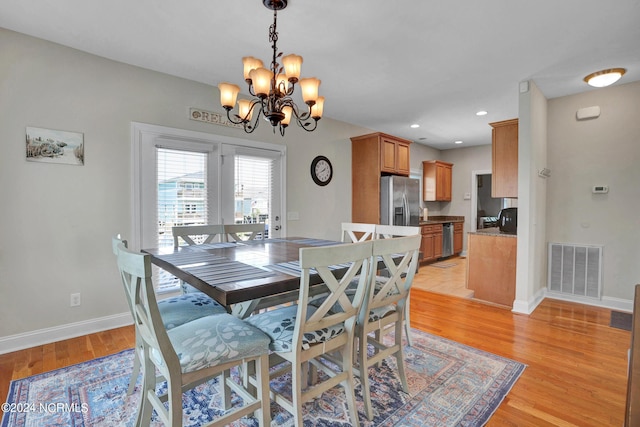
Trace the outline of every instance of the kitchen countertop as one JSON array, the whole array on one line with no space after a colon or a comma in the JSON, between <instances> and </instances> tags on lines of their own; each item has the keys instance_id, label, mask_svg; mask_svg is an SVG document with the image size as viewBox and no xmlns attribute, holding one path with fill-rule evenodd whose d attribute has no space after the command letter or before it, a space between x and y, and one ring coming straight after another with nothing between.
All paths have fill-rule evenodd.
<instances>
[{"instance_id":1,"label":"kitchen countertop","mask_svg":"<svg viewBox=\"0 0 640 427\"><path fill-rule=\"evenodd\" d=\"M419 225L423 225L440 224L456 222L464 222L465 218L464 216L429 216L426 221L423 219L420 220Z\"/></svg>"},{"instance_id":2,"label":"kitchen countertop","mask_svg":"<svg viewBox=\"0 0 640 427\"><path fill-rule=\"evenodd\" d=\"M494 236L509 237L517 237L517 235L515 234L500 232L499 228L497 227L492 227L488 228L480 229L475 232L469 232L469 234L486 235Z\"/></svg>"}]
</instances>

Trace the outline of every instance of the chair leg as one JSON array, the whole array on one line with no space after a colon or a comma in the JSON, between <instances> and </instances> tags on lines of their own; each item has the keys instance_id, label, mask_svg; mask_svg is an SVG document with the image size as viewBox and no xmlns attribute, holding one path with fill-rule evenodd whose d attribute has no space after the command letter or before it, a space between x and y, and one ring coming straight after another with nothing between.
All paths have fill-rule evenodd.
<instances>
[{"instance_id":1,"label":"chair leg","mask_svg":"<svg viewBox=\"0 0 640 427\"><path fill-rule=\"evenodd\" d=\"M412 347L412 338L410 330L411 329L410 324L410 292L407 296L405 304L405 311L404 315L405 319L404 323L406 339L407 339L407 344Z\"/></svg>"},{"instance_id":2,"label":"chair leg","mask_svg":"<svg viewBox=\"0 0 640 427\"><path fill-rule=\"evenodd\" d=\"M127 395L131 395L135 389L135 386L141 370L140 352L141 350L137 344L134 349L134 359L132 371L127 392Z\"/></svg>"},{"instance_id":3,"label":"chair leg","mask_svg":"<svg viewBox=\"0 0 640 427\"><path fill-rule=\"evenodd\" d=\"M269 356L266 354L254 361L254 368L258 382L257 397L261 402L261 408L255 416L259 421L259 425L262 427L269 427L271 423L270 404L269 368Z\"/></svg>"},{"instance_id":4,"label":"chair leg","mask_svg":"<svg viewBox=\"0 0 640 427\"><path fill-rule=\"evenodd\" d=\"M352 360L353 361L353 345L347 345L342 351L342 369L347 372L347 378L340 383L343 386L347 401L351 425L355 427L359 427L359 420L356 405L354 380ZM361 377L366 377L366 370L363 371L361 367ZM364 384L363 389L364 391Z\"/></svg>"},{"instance_id":5,"label":"chair leg","mask_svg":"<svg viewBox=\"0 0 640 427\"><path fill-rule=\"evenodd\" d=\"M171 423L171 426L182 426L182 417L183 413L182 404L182 389L181 384L177 381L172 381L171 378L167 378L167 383L169 402L169 419Z\"/></svg>"},{"instance_id":6,"label":"chair leg","mask_svg":"<svg viewBox=\"0 0 640 427\"><path fill-rule=\"evenodd\" d=\"M308 379L303 375L304 370L300 362L291 363L292 392L292 400L294 420L294 425L297 427L303 427L302 400L302 395L303 379L305 379L305 384Z\"/></svg>"},{"instance_id":7,"label":"chair leg","mask_svg":"<svg viewBox=\"0 0 640 427\"><path fill-rule=\"evenodd\" d=\"M136 421L136 427L144 426L148 426L150 425L153 407L148 397L149 393L155 393L156 380L155 367L151 361L147 350L143 350L141 357L144 361L143 370L143 377L140 401L138 407L138 413Z\"/></svg>"},{"instance_id":8,"label":"chair leg","mask_svg":"<svg viewBox=\"0 0 640 427\"><path fill-rule=\"evenodd\" d=\"M403 350L402 337L402 329L403 321L398 321L395 326L395 346L397 347L397 351L394 354L402 386L402 388L405 393L409 393L408 383L407 383L405 367Z\"/></svg>"},{"instance_id":9,"label":"chair leg","mask_svg":"<svg viewBox=\"0 0 640 427\"><path fill-rule=\"evenodd\" d=\"M368 368L367 361L368 357L367 350L367 337L362 330L358 340L358 367L364 405L364 411L368 419L371 421L373 420L373 411L370 393L370 385L368 375Z\"/></svg>"}]
</instances>

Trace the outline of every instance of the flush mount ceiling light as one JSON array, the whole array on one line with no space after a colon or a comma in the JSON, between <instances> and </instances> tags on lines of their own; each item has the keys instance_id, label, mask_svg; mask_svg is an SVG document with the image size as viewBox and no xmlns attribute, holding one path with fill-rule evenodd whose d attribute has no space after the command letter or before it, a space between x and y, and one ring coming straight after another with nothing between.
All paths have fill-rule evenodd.
<instances>
[{"instance_id":1,"label":"flush mount ceiling light","mask_svg":"<svg viewBox=\"0 0 640 427\"><path fill-rule=\"evenodd\" d=\"M583 79L588 85L595 87L605 87L610 85L614 83L620 79L625 73L627 69L621 68L613 68L599 71L590 74Z\"/></svg>"},{"instance_id":2,"label":"flush mount ceiling light","mask_svg":"<svg viewBox=\"0 0 640 427\"><path fill-rule=\"evenodd\" d=\"M487 111L482 110L475 113L477 114L475 115L479 116L483 116L488 114Z\"/></svg>"},{"instance_id":3,"label":"flush mount ceiling light","mask_svg":"<svg viewBox=\"0 0 640 427\"><path fill-rule=\"evenodd\" d=\"M410 127L416 129L414 128L418 128L421 126L418 124L414 124L410 125Z\"/></svg>"},{"instance_id":4,"label":"flush mount ceiling light","mask_svg":"<svg viewBox=\"0 0 640 427\"><path fill-rule=\"evenodd\" d=\"M277 45L278 38L277 27L277 11L286 8L288 0L262 0L265 7L273 11L273 22L269 30L269 40L272 44L273 54L270 69L264 68L261 60L251 57L243 57L244 73L244 78L249 87L249 92L254 98L250 100L242 99L238 101L238 113L232 115L231 111L235 106L240 87L230 83L220 83L218 87L220 91L220 101L222 106L227 112L227 117L231 123L243 125L245 132L250 133L256 129L261 116L271 123L274 133L277 127L280 133L284 137L285 130L292 118L305 130L310 132L316 129L317 123L322 117L323 111L324 97L318 95L318 91L321 81L313 77L300 79L300 73L303 57L293 54L282 56L282 52L278 52ZM306 111L301 111L291 97L294 91L296 83L299 83L303 101L306 105ZM282 65L277 61L282 58Z\"/></svg>"}]
</instances>

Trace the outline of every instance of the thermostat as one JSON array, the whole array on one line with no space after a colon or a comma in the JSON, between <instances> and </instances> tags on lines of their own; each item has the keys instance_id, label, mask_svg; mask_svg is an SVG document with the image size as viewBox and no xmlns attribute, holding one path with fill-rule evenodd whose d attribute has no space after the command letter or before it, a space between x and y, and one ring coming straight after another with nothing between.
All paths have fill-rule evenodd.
<instances>
[{"instance_id":1,"label":"thermostat","mask_svg":"<svg viewBox=\"0 0 640 427\"><path fill-rule=\"evenodd\" d=\"M606 186L593 186L592 191L592 193L608 193L609 189L608 186L604 185Z\"/></svg>"}]
</instances>

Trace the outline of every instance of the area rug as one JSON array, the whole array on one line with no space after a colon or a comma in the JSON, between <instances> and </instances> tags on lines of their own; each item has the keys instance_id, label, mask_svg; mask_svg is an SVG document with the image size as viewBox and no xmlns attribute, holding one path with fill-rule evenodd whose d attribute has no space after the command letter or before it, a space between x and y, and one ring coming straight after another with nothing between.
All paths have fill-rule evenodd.
<instances>
[{"instance_id":1,"label":"area rug","mask_svg":"<svg viewBox=\"0 0 640 427\"><path fill-rule=\"evenodd\" d=\"M632 327L633 315L632 313L622 312L612 310L610 320L610 326L615 328L622 329L627 331L631 331Z\"/></svg>"},{"instance_id":2,"label":"area rug","mask_svg":"<svg viewBox=\"0 0 640 427\"><path fill-rule=\"evenodd\" d=\"M404 346L410 394L402 392L399 380L395 374L394 358L389 358L378 368L372 367L370 371L375 418L371 423L364 415L360 384L356 379L356 393L360 423L364 427L381 426L482 426L487 422L524 370L523 364L442 338L412 329L414 346ZM139 395L139 384L132 396L126 395L133 359L133 350L126 351L68 367L11 382L1 427L44 426L133 426ZM315 400L304 405L305 426L350 426L343 390L337 386ZM198 426L220 415L217 379L213 380L183 395L184 426ZM273 426L292 426L292 417L276 404L272 403ZM246 418L232 425L237 426L257 426L257 419ZM288 378L281 377L272 381L272 387L287 388ZM160 426L160 422L154 419L151 425Z\"/></svg>"},{"instance_id":3,"label":"area rug","mask_svg":"<svg viewBox=\"0 0 640 427\"><path fill-rule=\"evenodd\" d=\"M444 261L446 262L440 262L429 265L428 266L428 267L445 268L449 268L453 267L457 265L457 263L453 262L448 262Z\"/></svg>"}]
</instances>

